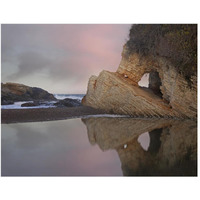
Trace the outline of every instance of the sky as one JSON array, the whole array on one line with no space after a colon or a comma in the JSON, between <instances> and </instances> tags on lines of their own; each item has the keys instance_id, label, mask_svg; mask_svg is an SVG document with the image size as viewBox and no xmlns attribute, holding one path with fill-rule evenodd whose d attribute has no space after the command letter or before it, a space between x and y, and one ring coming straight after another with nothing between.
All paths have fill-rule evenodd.
<instances>
[{"instance_id":1,"label":"sky","mask_svg":"<svg viewBox=\"0 0 200 200\"><path fill-rule=\"evenodd\" d=\"M44 89L51 93L58 94L85 94L87 90L87 86L90 76L97 75L103 70L116 71L119 65L121 58L121 53L124 45L128 39L129 32L131 25L129 24L3 24L1 27L1 63L1 83L10 82L21 83L33 87L39 87Z\"/></svg>"}]
</instances>

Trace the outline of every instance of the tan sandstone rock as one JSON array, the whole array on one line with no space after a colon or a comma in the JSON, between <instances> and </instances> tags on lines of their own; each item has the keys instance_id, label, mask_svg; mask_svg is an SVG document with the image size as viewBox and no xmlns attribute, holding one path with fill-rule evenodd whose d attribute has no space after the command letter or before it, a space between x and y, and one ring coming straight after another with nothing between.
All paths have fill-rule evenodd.
<instances>
[{"instance_id":1,"label":"tan sandstone rock","mask_svg":"<svg viewBox=\"0 0 200 200\"><path fill-rule=\"evenodd\" d=\"M137 53L127 56L125 45L122 54L122 59L116 72L102 71L98 77L93 76L89 79L87 93L82 102L85 105L97 108L103 109L109 113L124 114L135 116L147 117L188 118L197 118L197 77L191 77L191 85L179 74L167 59L163 57L158 57L154 58L149 56L147 57L140 57ZM161 81L160 90L161 96L157 95L150 89L139 87L138 84L142 77L146 73L150 73L152 72L157 72Z\"/></svg>"}]
</instances>

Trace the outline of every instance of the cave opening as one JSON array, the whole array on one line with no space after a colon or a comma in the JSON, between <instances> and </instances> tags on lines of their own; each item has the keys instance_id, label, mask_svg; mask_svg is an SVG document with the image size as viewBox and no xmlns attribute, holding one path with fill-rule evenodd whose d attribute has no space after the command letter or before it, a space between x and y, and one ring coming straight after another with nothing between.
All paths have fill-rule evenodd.
<instances>
[{"instance_id":1,"label":"cave opening","mask_svg":"<svg viewBox=\"0 0 200 200\"><path fill-rule=\"evenodd\" d=\"M162 93L160 89L160 87L162 84L162 82L158 72L156 71L152 71L149 73L145 73L142 77L140 81L138 83L139 86L145 89L146 88L150 89L153 93L161 98L162 98Z\"/></svg>"},{"instance_id":2,"label":"cave opening","mask_svg":"<svg viewBox=\"0 0 200 200\"><path fill-rule=\"evenodd\" d=\"M150 71L149 78L149 87L154 93L155 94L160 97L162 98L162 93L160 89L160 87L162 84L161 79L158 72L156 71L152 71L151 73Z\"/></svg>"}]
</instances>

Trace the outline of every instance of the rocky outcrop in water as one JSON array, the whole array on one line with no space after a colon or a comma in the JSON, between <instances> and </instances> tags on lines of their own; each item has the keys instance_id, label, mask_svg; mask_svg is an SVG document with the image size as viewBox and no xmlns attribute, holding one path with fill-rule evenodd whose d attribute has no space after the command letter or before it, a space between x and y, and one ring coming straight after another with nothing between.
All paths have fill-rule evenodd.
<instances>
[{"instance_id":1,"label":"rocky outcrop in water","mask_svg":"<svg viewBox=\"0 0 200 200\"><path fill-rule=\"evenodd\" d=\"M192 70L183 70L185 65L181 64L181 60L188 64L187 59L181 54L179 59L178 50L173 45L169 46L171 50L177 53L174 63L171 57L175 57L169 53L165 57L164 51L166 46L162 46L163 36L158 43L155 37L153 46L158 45L153 49L155 50L154 55L151 51L147 54L141 54L136 50L130 53L130 49L125 44L122 54L122 58L119 66L116 72L102 71L97 78L97 76L93 76L89 79L87 93L81 102L85 105L103 109L110 113L123 114L142 117L149 117L184 118L197 119L197 76L195 70L195 66L187 66L187 68ZM138 83L145 73L149 73L149 88L144 88L139 86ZM173 39L177 36L177 31L169 33L164 37L164 41L167 42L171 33ZM148 35L147 31L146 37L147 49L153 45L149 43ZM181 29L180 34L184 33L187 41L187 34ZM187 50L186 55L190 55L189 50L191 49L185 47ZM142 46L144 41L143 37L140 42ZM193 53L195 54L195 41L193 45L194 49ZM134 45L136 46L138 41L134 41ZM176 60L180 62L177 68L177 64ZM193 61L191 65L195 65L195 61ZM171 29L175 30L173 26Z\"/></svg>"},{"instance_id":2,"label":"rocky outcrop in water","mask_svg":"<svg viewBox=\"0 0 200 200\"><path fill-rule=\"evenodd\" d=\"M26 102L28 103L24 103L20 106L23 107L33 107L41 105L38 103L32 102L34 103L30 102Z\"/></svg>"},{"instance_id":3,"label":"rocky outcrop in water","mask_svg":"<svg viewBox=\"0 0 200 200\"><path fill-rule=\"evenodd\" d=\"M1 83L1 100L3 104L8 104L11 100L12 102L19 101L25 101L44 100L51 101L56 100L56 99L53 94L51 94L44 90L40 88L34 87L30 87L22 84L12 83L7 83L5 84Z\"/></svg>"},{"instance_id":4,"label":"rocky outcrop in water","mask_svg":"<svg viewBox=\"0 0 200 200\"><path fill-rule=\"evenodd\" d=\"M62 100L57 101L59 102L54 103L55 106L60 107L76 107L81 106L81 102L79 100L75 99L66 98Z\"/></svg>"}]
</instances>

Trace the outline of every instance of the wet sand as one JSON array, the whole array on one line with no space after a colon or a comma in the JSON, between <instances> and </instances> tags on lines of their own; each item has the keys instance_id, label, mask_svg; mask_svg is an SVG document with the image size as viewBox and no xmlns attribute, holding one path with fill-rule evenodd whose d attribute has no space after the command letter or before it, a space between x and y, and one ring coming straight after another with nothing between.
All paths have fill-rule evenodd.
<instances>
[{"instance_id":1,"label":"wet sand","mask_svg":"<svg viewBox=\"0 0 200 200\"><path fill-rule=\"evenodd\" d=\"M88 115L105 114L105 112L104 111L85 106L82 106L78 107L74 107L54 108L49 108L29 109L2 109L1 112L1 123L5 124L6 123L11 123L30 122L49 121L56 120L60 120L73 118L80 117Z\"/></svg>"}]
</instances>

